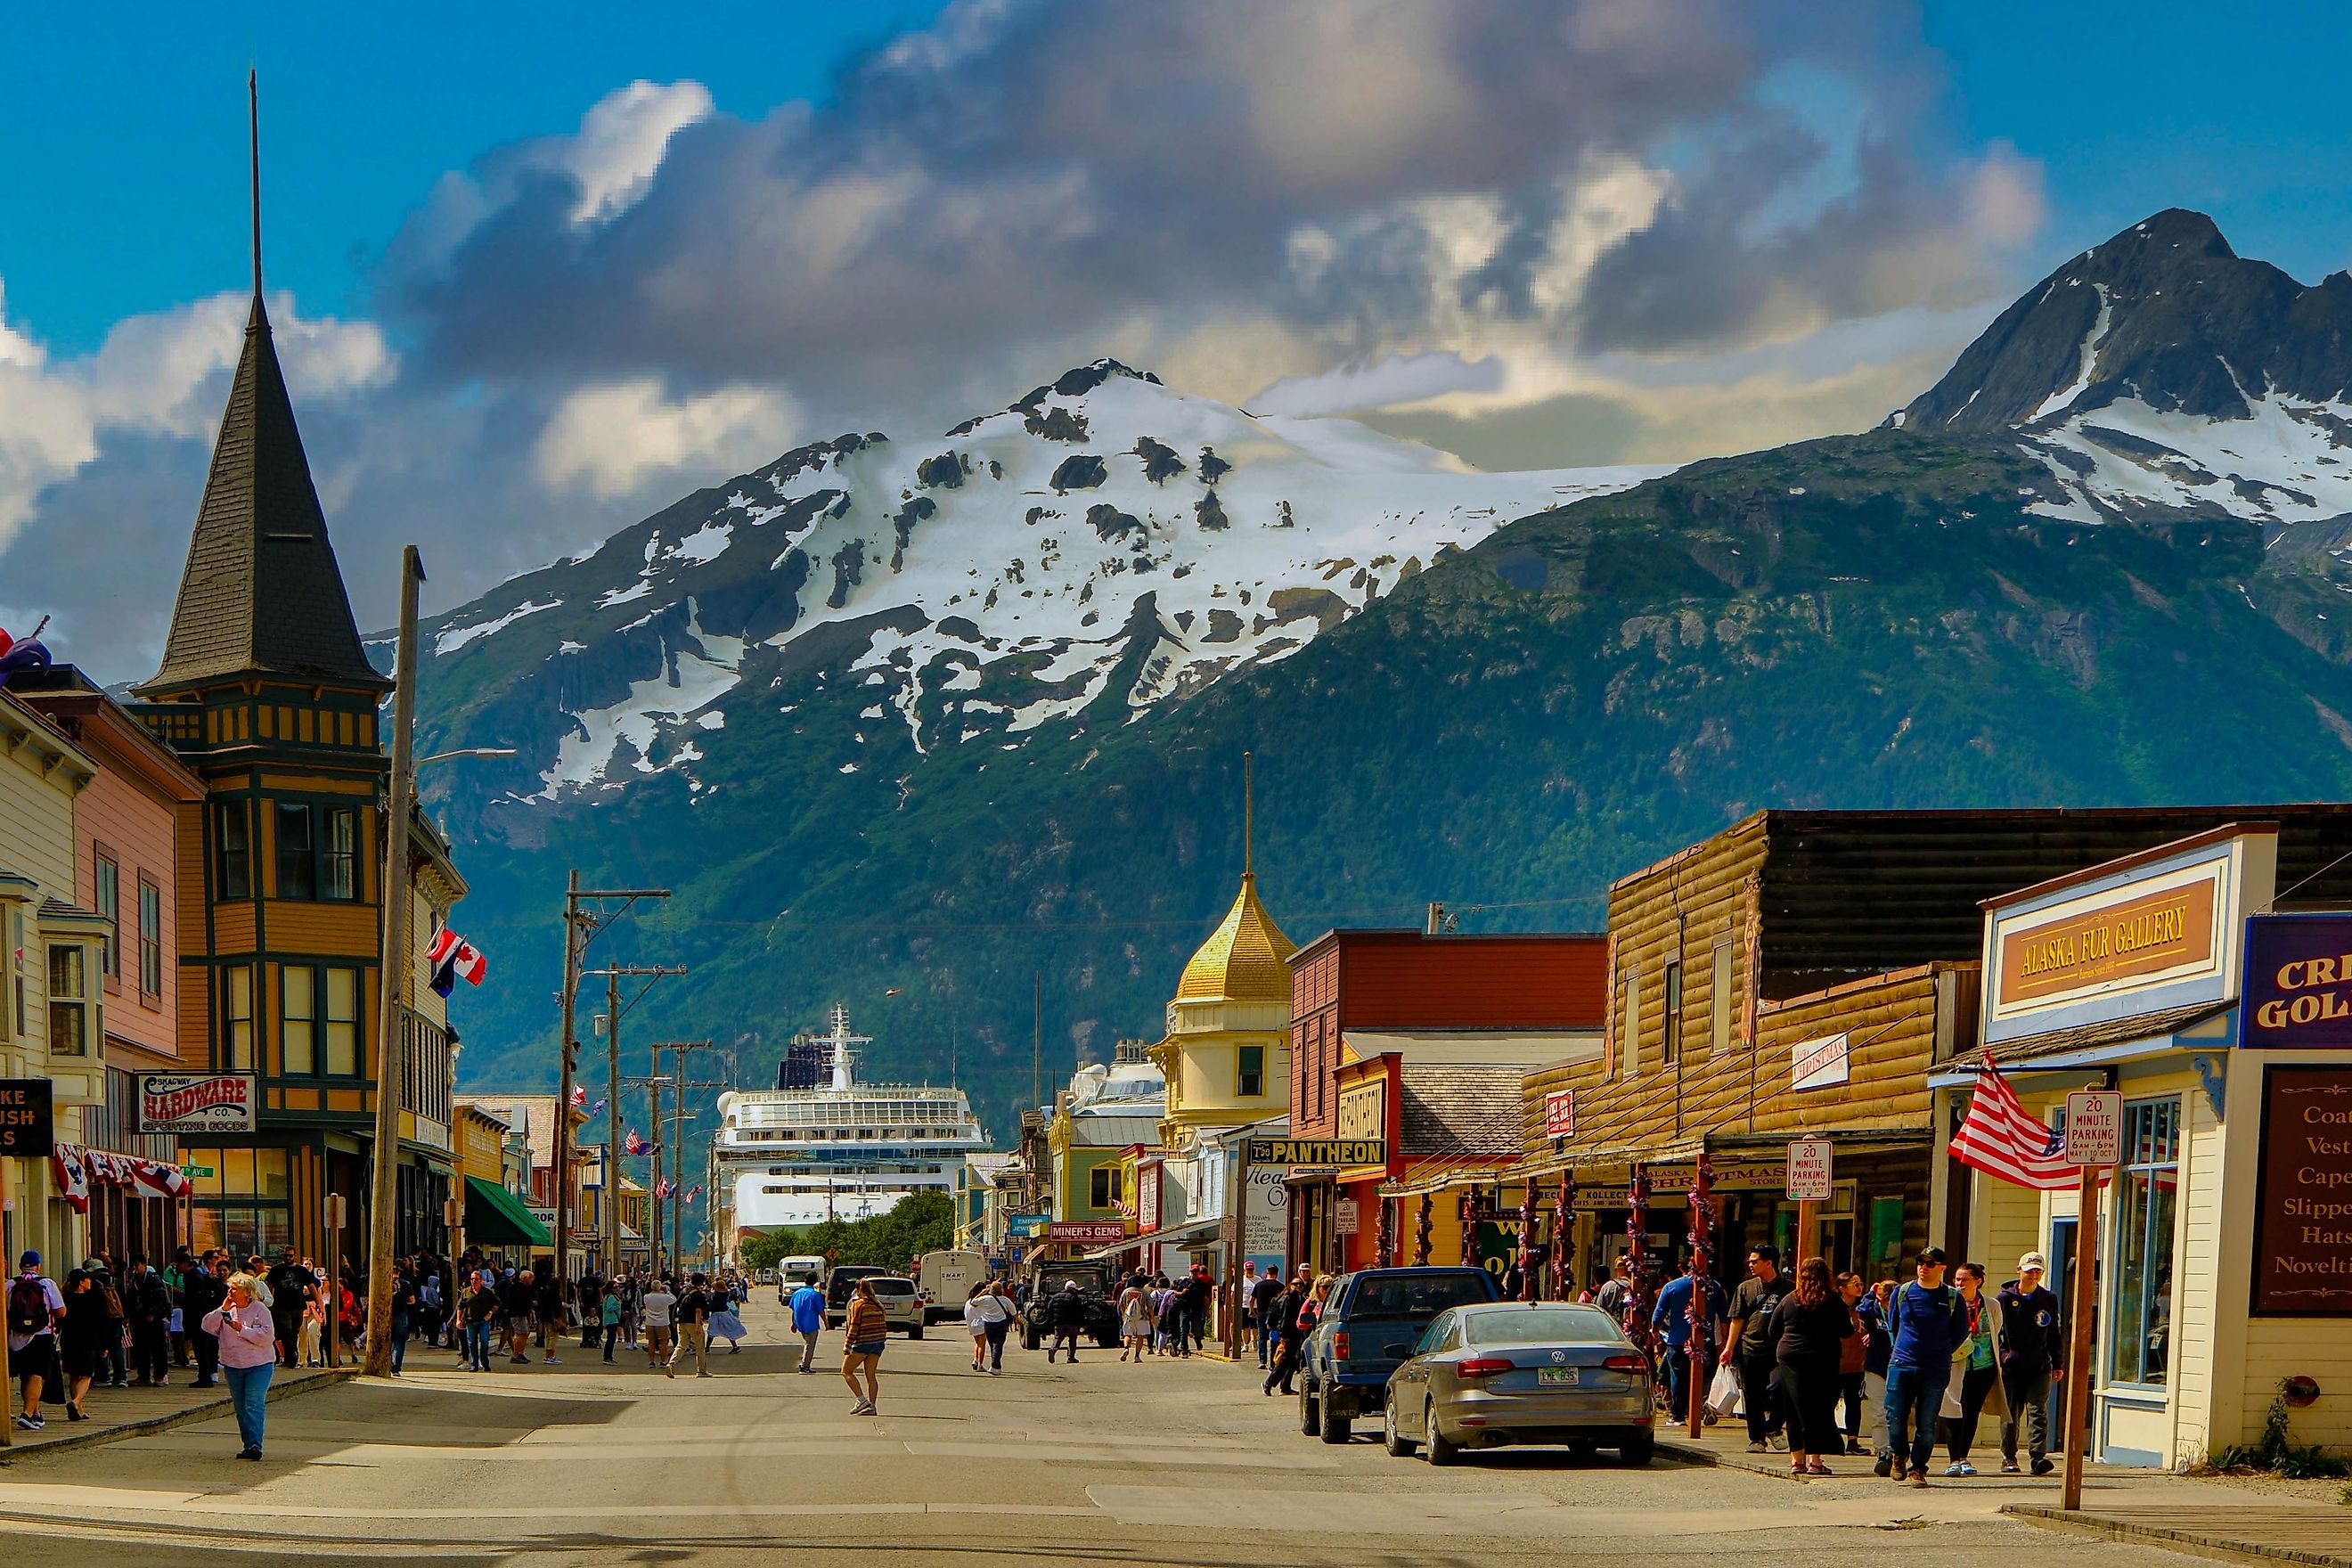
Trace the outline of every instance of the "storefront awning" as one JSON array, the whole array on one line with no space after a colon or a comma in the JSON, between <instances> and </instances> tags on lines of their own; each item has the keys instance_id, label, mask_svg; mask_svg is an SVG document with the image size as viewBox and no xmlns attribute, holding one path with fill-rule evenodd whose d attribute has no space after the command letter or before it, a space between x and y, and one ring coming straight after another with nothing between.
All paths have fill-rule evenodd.
<instances>
[{"instance_id":1,"label":"storefront awning","mask_svg":"<svg viewBox=\"0 0 2352 1568\"><path fill-rule=\"evenodd\" d=\"M1381 1186L1381 1196L1409 1196L1467 1187L1555 1177L1562 1172L1572 1172L1580 1181L1605 1179L1604 1173L1624 1172L1636 1163L1652 1166L1693 1164L1703 1148L1716 1161L1779 1157L1790 1142L1801 1138L1827 1140L1843 1153L1856 1154L1906 1152L1932 1147L1933 1132L1926 1128L1822 1127L1769 1132L1714 1133L1703 1139L1683 1139L1668 1142L1570 1149L1499 1169L1452 1168L1418 1180L1409 1178Z\"/></svg>"},{"instance_id":2,"label":"storefront awning","mask_svg":"<svg viewBox=\"0 0 2352 1568\"><path fill-rule=\"evenodd\" d=\"M1095 1261L1108 1258L1146 1245L1161 1244L1181 1245L1188 1241L1207 1237L1217 1233L1221 1224L1219 1220L1212 1218L1189 1222L1145 1235L1129 1238L1080 1254L1081 1260Z\"/></svg>"},{"instance_id":3,"label":"storefront awning","mask_svg":"<svg viewBox=\"0 0 2352 1568\"><path fill-rule=\"evenodd\" d=\"M467 1241L473 1245L551 1246L553 1237L520 1200L503 1187L470 1174L466 1179L465 1225Z\"/></svg>"}]
</instances>

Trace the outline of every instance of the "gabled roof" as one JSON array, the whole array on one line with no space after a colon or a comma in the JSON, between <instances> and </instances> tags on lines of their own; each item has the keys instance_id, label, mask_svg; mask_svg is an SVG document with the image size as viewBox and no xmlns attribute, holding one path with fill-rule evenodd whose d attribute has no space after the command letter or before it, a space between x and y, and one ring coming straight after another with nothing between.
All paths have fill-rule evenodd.
<instances>
[{"instance_id":1,"label":"gabled roof","mask_svg":"<svg viewBox=\"0 0 2352 1568\"><path fill-rule=\"evenodd\" d=\"M389 688L366 658L327 531L260 294L257 289L199 510L161 667L141 693L241 674L268 673Z\"/></svg>"}]
</instances>

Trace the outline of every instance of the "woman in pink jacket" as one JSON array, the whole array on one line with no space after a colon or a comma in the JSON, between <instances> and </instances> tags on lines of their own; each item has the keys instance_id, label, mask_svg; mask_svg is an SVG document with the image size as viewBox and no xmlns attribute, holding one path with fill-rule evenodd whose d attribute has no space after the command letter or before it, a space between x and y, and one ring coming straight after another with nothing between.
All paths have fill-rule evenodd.
<instances>
[{"instance_id":1,"label":"woman in pink jacket","mask_svg":"<svg viewBox=\"0 0 2352 1568\"><path fill-rule=\"evenodd\" d=\"M202 1319L202 1329L218 1339L221 1370L227 1383L243 1446L238 1458L257 1461L261 1459L267 1395L276 1363L276 1331L261 1282L249 1273L238 1272L227 1280L227 1300Z\"/></svg>"}]
</instances>

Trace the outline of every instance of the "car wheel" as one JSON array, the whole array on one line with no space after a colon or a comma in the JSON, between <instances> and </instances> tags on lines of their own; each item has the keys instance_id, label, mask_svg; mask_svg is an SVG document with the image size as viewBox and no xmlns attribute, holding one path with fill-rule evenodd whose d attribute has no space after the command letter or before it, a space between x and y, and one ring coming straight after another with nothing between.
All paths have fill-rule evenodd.
<instances>
[{"instance_id":1,"label":"car wheel","mask_svg":"<svg viewBox=\"0 0 2352 1568\"><path fill-rule=\"evenodd\" d=\"M1643 1432L1630 1438L1619 1447L1621 1461L1629 1466L1648 1466L1652 1461L1655 1448L1654 1435L1649 1432Z\"/></svg>"},{"instance_id":2,"label":"car wheel","mask_svg":"<svg viewBox=\"0 0 2352 1568\"><path fill-rule=\"evenodd\" d=\"M1319 1436L1321 1427L1320 1414L1316 1398L1311 1392L1304 1392L1299 1395L1300 1408L1300 1426L1302 1434L1310 1436Z\"/></svg>"},{"instance_id":3,"label":"car wheel","mask_svg":"<svg viewBox=\"0 0 2352 1568\"><path fill-rule=\"evenodd\" d=\"M925 1336L925 1324L918 1322L908 1327L908 1337L911 1340L922 1340Z\"/></svg>"},{"instance_id":4,"label":"car wheel","mask_svg":"<svg viewBox=\"0 0 2352 1568\"><path fill-rule=\"evenodd\" d=\"M1340 1445L1349 1442L1352 1435L1350 1415L1331 1414L1327 1402L1322 1415L1320 1437L1325 1444Z\"/></svg>"},{"instance_id":5,"label":"car wheel","mask_svg":"<svg viewBox=\"0 0 2352 1568\"><path fill-rule=\"evenodd\" d=\"M1414 1450L1415 1444L1402 1434L1396 1413L1394 1398L1392 1394L1383 1401L1383 1436L1385 1451L1391 1457L1410 1457Z\"/></svg>"},{"instance_id":6,"label":"car wheel","mask_svg":"<svg viewBox=\"0 0 2352 1568\"><path fill-rule=\"evenodd\" d=\"M1433 1405L1424 1409L1424 1457L1430 1465L1439 1467L1453 1465L1459 1459L1462 1451L1461 1445L1447 1438L1442 1434Z\"/></svg>"}]
</instances>

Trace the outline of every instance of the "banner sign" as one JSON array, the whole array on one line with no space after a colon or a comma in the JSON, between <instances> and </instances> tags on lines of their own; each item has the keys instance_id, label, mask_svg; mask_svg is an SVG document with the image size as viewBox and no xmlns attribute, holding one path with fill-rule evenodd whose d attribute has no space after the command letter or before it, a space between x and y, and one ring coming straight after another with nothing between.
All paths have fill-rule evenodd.
<instances>
[{"instance_id":1,"label":"banner sign","mask_svg":"<svg viewBox=\"0 0 2352 1568\"><path fill-rule=\"evenodd\" d=\"M1798 1092L1843 1085L1849 1081L1849 1034L1842 1032L1832 1036L1796 1043L1791 1047L1791 1089Z\"/></svg>"},{"instance_id":2,"label":"banner sign","mask_svg":"<svg viewBox=\"0 0 2352 1568\"><path fill-rule=\"evenodd\" d=\"M54 1141L53 1084L45 1079L0 1079L0 1157L49 1158Z\"/></svg>"},{"instance_id":3,"label":"banner sign","mask_svg":"<svg viewBox=\"0 0 2352 1568\"><path fill-rule=\"evenodd\" d=\"M1045 1237L1049 1241L1099 1245L1124 1240L1132 1234L1132 1226L1127 1221L1064 1221L1047 1223Z\"/></svg>"},{"instance_id":4,"label":"banner sign","mask_svg":"<svg viewBox=\"0 0 2352 1568\"><path fill-rule=\"evenodd\" d=\"M198 1133L252 1130L256 1126L257 1076L247 1073L184 1074L148 1073L138 1075L140 1131L150 1133Z\"/></svg>"},{"instance_id":5,"label":"banner sign","mask_svg":"<svg viewBox=\"0 0 2352 1568\"><path fill-rule=\"evenodd\" d=\"M2265 1070L2260 1177L2256 1200L2252 1310L2256 1315L2352 1317L2352 1066L2273 1066Z\"/></svg>"},{"instance_id":6,"label":"banner sign","mask_svg":"<svg viewBox=\"0 0 2352 1568\"><path fill-rule=\"evenodd\" d=\"M2342 915L2264 915L2248 919L2242 1038L2245 1047L2260 1048L2352 1048L2352 918Z\"/></svg>"},{"instance_id":7,"label":"banner sign","mask_svg":"<svg viewBox=\"0 0 2352 1568\"><path fill-rule=\"evenodd\" d=\"M1325 1165L1338 1167L1384 1166L1390 1162L1386 1139L1254 1138L1247 1140L1248 1159L1253 1165Z\"/></svg>"},{"instance_id":8,"label":"banner sign","mask_svg":"<svg viewBox=\"0 0 2352 1568\"><path fill-rule=\"evenodd\" d=\"M1544 1099L1545 1135L1548 1140L1563 1142L1574 1137L1574 1089L1549 1092Z\"/></svg>"}]
</instances>

